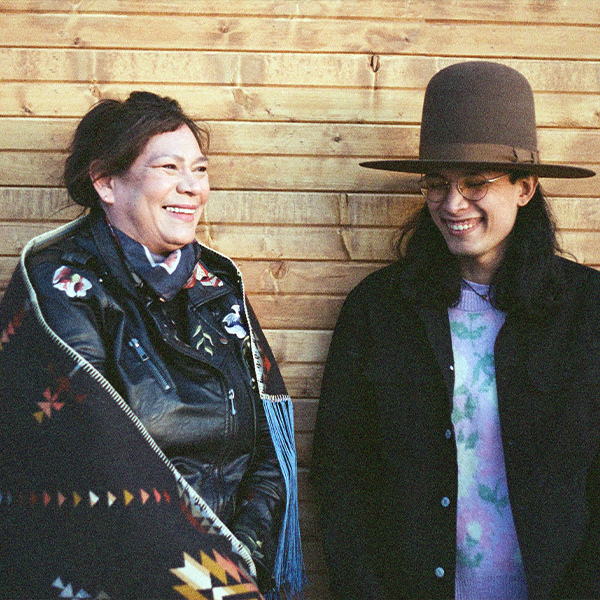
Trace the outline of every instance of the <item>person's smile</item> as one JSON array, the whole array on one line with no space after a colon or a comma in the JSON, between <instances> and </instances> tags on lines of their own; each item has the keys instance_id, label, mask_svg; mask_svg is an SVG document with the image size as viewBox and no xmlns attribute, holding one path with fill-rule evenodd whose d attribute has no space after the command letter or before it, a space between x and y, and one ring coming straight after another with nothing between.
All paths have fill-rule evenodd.
<instances>
[{"instance_id":1,"label":"person's smile","mask_svg":"<svg viewBox=\"0 0 600 600\"><path fill-rule=\"evenodd\" d=\"M193 221L195 217L197 211L200 207L199 205L195 206L191 205L177 204L179 205L168 205L163 208L175 218L185 221Z\"/></svg>"},{"instance_id":2,"label":"person's smile","mask_svg":"<svg viewBox=\"0 0 600 600\"><path fill-rule=\"evenodd\" d=\"M459 236L467 234L472 231L475 227L481 223L483 219L480 217L474 217L472 218L463 218L459 219L447 218L442 218L442 221L445 225L451 234Z\"/></svg>"}]
</instances>

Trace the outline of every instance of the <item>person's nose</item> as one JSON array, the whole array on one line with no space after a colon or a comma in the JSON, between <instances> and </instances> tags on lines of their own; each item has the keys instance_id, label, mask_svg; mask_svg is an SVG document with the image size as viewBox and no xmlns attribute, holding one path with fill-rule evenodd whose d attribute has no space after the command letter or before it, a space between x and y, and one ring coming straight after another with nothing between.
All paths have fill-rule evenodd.
<instances>
[{"instance_id":1,"label":"person's nose","mask_svg":"<svg viewBox=\"0 0 600 600\"><path fill-rule=\"evenodd\" d=\"M444 208L447 212L454 213L459 212L469 206L469 202L461 193L458 188L458 182L451 182L450 187L446 196L442 203Z\"/></svg>"},{"instance_id":2,"label":"person's nose","mask_svg":"<svg viewBox=\"0 0 600 600\"><path fill-rule=\"evenodd\" d=\"M204 183L203 179L207 177L206 173L203 177L199 177L199 175L188 169L183 172L180 180L178 184L178 192L192 196L199 195L202 191Z\"/></svg>"}]
</instances>

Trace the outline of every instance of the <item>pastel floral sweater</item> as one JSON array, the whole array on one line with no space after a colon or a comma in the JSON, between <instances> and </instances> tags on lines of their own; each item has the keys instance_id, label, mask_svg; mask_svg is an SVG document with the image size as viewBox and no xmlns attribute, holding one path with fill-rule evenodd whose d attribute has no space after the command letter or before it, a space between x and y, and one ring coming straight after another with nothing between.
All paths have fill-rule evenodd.
<instances>
[{"instance_id":1,"label":"pastel floral sweater","mask_svg":"<svg viewBox=\"0 0 600 600\"><path fill-rule=\"evenodd\" d=\"M525 577L509 499L499 417L494 360L494 346L497 335L505 320L505 315L476 293L488 294L488 286L469 282L473 289L463 284L460 302L456 307L449 309L455 377L452 419L456 438L458 466L457 536L456 585L455 599L460 600L525 600L527 596Z\"/></svg>"}]
</instances>

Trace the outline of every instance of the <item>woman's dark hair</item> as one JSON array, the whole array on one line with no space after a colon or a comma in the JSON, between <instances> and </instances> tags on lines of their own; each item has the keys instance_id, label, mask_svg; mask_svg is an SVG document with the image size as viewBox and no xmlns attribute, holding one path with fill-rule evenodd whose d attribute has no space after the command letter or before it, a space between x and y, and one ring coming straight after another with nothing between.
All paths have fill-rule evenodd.
<instances>
[{"instance_id":1,"label":"woman's dark hair","mask_svg":"<svg viewBox=\"0 0 600 600\"><path fill-rule=\"evenodd\" d=\"M491 280L492 302L497 308L504 311L517 308L531 315L539 315L551 309L561 289L560 277L556 269L554 256L561 251L556 238L556 226L547 201L538 183L533 196L525 206L519 207L514 227L509 235L507 248L502 263ZM428 209L425 205L402 227L397 247L404 275L402 287L404 295L417 301L444 308L457 305L460 297L461 274L458 259L450 252L444 239L431 217ZM527 175L526 173L510 173L512 183Z\"/></svg>"},{"instance_id":2,"label":"woman's dark hair","mask_svg":"<svg viewBox=\"0 0 600 600\"><path fill-rule=\"evenodd\" d=\"M78 204L94 209L100 209L100 199L93 186L92 178L124 174L143 151L150 138L156 135L177 130L180 126L185 125L191 130L197 141L203 154L208 153L209 131L200 127L184 113L179 103L172 98L159 96L153 93L137 91L132 93L125 101L110 99L100 101L83 117L77 127L69 149L70 153L65 162L64 179L70 197Z\"/></svg>"}]
</instances>

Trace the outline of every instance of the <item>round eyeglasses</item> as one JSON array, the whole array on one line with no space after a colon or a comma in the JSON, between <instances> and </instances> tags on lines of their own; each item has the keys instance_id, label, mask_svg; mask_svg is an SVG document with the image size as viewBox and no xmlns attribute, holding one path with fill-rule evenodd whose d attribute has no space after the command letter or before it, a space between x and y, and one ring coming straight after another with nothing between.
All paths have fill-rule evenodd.
<instances>
[{"instance_id":1,"label":"round eyeglasses","mask_svg":"<svg viewBox=\"0 0 600 600\"><path fill-rule=\"evenodd\" d=\"M509 176L509 172L499 176L488 179L483 176L479 175L466 176L456 181L456 186L459 193L467 200L476 202L482 200L486 195L490 185L494 182L502 178ZM444 178L439 176L425 175L419 182L421 192L426 199L433 203L439 203L446 199L451 189L451 183Z\"/></svg>"}]
</instances>

